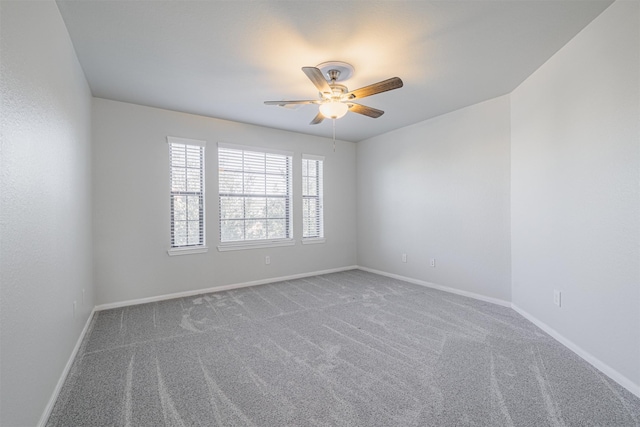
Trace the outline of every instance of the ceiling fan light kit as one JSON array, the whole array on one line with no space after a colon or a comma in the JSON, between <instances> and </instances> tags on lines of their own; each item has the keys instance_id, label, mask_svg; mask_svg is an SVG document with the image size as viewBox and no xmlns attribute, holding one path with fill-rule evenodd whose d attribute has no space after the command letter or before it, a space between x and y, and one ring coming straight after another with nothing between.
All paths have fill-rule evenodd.
<instances>
[{"instance_id":1,"label":"ceiling fan light kit","mask_svg":"<svg viewBox=\"0 0 640 427\"><path fill-rule=\"evenodd\" d=\"M377 118L384 114L384 111L352 102L355 100L402 87L403 83L400 78L394 77L350 92L347 87L337 82L349 79L355 73L352 65L343 62L331 61L320 64L316 67L301 67L303 71L319 91L319 100L279 101L265 101L265 105L273 105L286 106L294 104L319 104L319 112L309 124L320 124L325 118L338 119L346 115L349 111L373 118Z\"/></svg>"},{"instance_id":2,"label":"ceiling fan light kit","mask_svg":"<svg viewBox=\"0 0 640 427\"><path fill-rule=\"evenodd\" d=\"M326 102L320 105L319 110L325 118L336 119L342 118L347 112L349 108L348 105L339 101L331 100L333 101Z\"/></svg>"}]
</instances>

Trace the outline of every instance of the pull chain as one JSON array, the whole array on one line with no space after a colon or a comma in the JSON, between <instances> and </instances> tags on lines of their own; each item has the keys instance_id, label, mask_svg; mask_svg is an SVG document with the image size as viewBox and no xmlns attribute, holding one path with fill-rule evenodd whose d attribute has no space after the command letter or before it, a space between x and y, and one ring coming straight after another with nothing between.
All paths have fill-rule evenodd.
<instances>
[{"instance_id":1,"label":"pull chain","mask_svg":"<svg viewBox=\"0 0 640 427\"><path fill-rule=\"evenodd\" d=\"M336 145L335 132L335 125L336 119L334 118L332 119L333 125L333 150L335 153L336 149Z\"/></svg>"}]
</instances>

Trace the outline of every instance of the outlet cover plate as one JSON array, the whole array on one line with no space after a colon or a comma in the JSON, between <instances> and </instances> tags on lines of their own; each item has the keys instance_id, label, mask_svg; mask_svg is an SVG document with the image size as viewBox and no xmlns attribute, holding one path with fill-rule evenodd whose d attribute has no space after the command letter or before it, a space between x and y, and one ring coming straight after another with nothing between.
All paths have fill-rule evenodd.
<instances>
[{"instance_id":1,"label":"outlet cover plate","mask_svg":"<svg viewBox=\"0 0 640 427\"><path fill-rule=\"evenodd\" d=\"M559 290L554 290L554 296L553 301L556 306L561 307L562 299L561 291Z\"/></svg>"}]
</instances>

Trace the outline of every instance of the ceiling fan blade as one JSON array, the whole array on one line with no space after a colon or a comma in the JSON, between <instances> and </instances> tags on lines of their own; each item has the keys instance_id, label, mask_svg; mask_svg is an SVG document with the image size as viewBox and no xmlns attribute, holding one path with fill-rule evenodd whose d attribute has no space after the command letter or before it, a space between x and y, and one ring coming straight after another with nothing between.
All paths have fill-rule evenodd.
<instances>
[{"instance_id":1,"label":"ceiling fan blade","mask_svg":"<svg viewBox=\"0 0 640 427\"><path fill-rule=\"evenodd\" d=\"M321 70L315 67L302 67L302 70L312 82L321 93L327 93L331 94L332 90L324 76Z\"/></svg>"},{"instance_id":2,"label":"ceiling fan blade","mask_svg":"<svg viewBox=\"0 0 640 427\"><path fill-rule=\"evenodd\" d=\"M384 114L384 111L370 107L359 104L353 103L349 103L349 111L367 116L373 118L377 118Z\"/></svg>"},{"instance_id":3,"label":"ceiling fan blade","mask_svg":"<svg viewBox=\"0 0 640 427\"><path fill-rule=\"evenodd\" d=\"M310 123L311 124L313 125L321 123L324 119L325 117L319 112Z\"/></svg>"},{"instance_id":4,"label":"ceiling fan blade","mask_svg":"<svg viewBox=\"0 0 640 427\"><path fill-rule=\"evenodd\" d=\"M264 101L264 104L269 105L277 105L281 106L297 104L316 104L320 102L317 100L300 100L286 101L282 100L284 101Z\"/></svg>"},{"instance_id":5,"label":"ceiling fan blade","mask_svg":"<svg viewBox=\"0 0 640 427\"><path fill-rule=\"evenodd\" d=\"M384 92L402 87L403 83L401 79L397 77L394 77L389 79L367 86L354 90L350 92L346 95L348 99L353 99L362 98Z\"/></svg>"}]
</instances>

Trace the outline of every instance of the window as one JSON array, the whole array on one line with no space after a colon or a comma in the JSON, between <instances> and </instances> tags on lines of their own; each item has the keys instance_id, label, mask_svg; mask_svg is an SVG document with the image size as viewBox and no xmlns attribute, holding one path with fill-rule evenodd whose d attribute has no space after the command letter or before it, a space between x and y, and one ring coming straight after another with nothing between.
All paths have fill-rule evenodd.
<instances>
[{"instance_id":1,"label":"window","mask_svg":"<svg viewBox=\"0 0 640 427\"><path fill-rule=\"evenodd\" d=\"M227 250L259 245L293 244L292 237L291 210L292 154L268 150L262 151L257 148L223 144L218 145L219 177L220 242L219 250Z\"/></svg>"},{"instance_id":2,"label":"window","mask_svg":"<svg viewBox=\"0 0 640 427\"><path fill-rule=\"evenodd\" d=\"M303 216L303 243L308 239L324 239L323 218L323 157L302 154L302 174Z\"/></svg>"},{"instance_id":3,"label":"window","mask_svg":"<svg viewBox=\"0 0 640 427\"><path fill-rule=\"evenodd\" d=\"M169 147L171 188L170 193L170 255L205 252L204 184L204 158L205 142L201 141L171 137L167 137Z\"/></svg>"}]
</instances>

